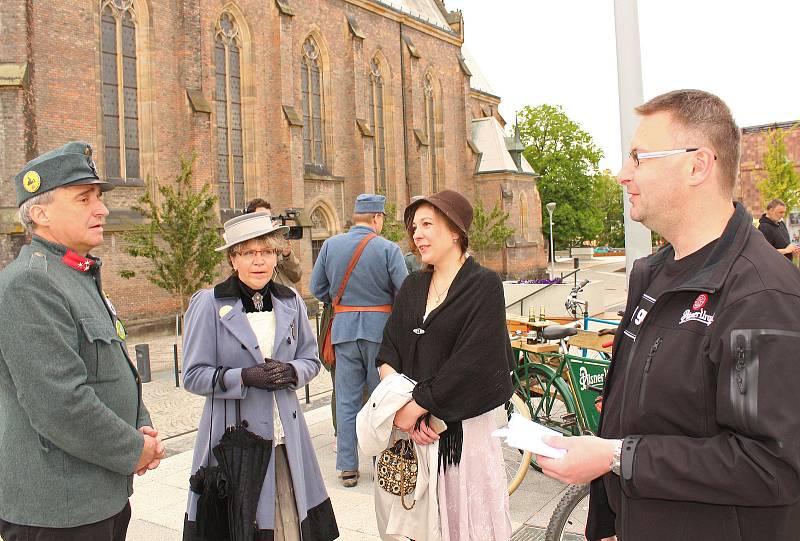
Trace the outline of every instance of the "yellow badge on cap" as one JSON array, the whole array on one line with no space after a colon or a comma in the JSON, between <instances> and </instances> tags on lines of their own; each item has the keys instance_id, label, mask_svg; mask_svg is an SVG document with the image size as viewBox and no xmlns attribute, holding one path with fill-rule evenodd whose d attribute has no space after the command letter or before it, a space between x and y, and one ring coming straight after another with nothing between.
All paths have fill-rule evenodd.
<instances>
[{"instance_id":1,"label":"yellow badge on cap","mask_svg":"<svg viewBox=\"0 0 800 541\"><path fill-rule=\"evenodd\" d=\"M40 188L41 184L41 180L39 174L35 171L29 171L24 175L22 183L25 190L30 193L34 193Z\"/></svg>"},{"instance_id":2,"label":"yellow badge on cap","mask_svg":"<svg viewBox=\"0 0 800 541\"><path fill-rule=\"evenodd\" d=\"M120 339L124 341L126 338L126 333L123 325L119 319L117 319L115 325L117 333Z\"/></svg>"}]
</instances>

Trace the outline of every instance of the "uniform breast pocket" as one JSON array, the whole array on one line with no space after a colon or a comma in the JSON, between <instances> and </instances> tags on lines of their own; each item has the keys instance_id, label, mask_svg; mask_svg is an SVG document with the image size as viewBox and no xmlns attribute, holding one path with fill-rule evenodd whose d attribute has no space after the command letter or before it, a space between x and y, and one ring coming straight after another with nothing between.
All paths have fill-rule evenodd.
<instances>
[{"instance_id":1,"label":"uniform breast pocket","mask_svg":"<svg viewBox=\"0 0 800 541\"><path fill-rule=\"evenodd\" d=\"M80 355L86 364L87 376L87 383L97 383L117 380L121 376L119 363L115 362L116 356L121 345L122 341L117 334L110 321L93 318L83 318L79 320L82 333L80 340Z\"/></svg>"}]
</instances>

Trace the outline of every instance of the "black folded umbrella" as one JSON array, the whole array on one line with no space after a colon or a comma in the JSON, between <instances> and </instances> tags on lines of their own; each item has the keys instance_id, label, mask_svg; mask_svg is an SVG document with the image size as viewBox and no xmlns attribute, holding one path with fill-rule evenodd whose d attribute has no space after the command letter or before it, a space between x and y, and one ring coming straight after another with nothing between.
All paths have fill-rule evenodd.
<instances>
[{"instance_id":1,"label":"black folded umbrella","mask_svg":"<svg viewBox=\"0 0 800 541\"><path fill-rule=\"evenodd\" d=\"M228 488L226 475L216 466L210 467L200 467L196 473L190 477L190 487L192 491L199 495L197 507L195 523L190 530L184 532L184 541L195 540L218 541L227 540L229 535L228 506Z\"/></svg>"},{"instance_id":2,"label":"black folded umbrella","mask_svg":"<svg viewBox=\"0 0 800 541\"><path fill-rule=\"evenodd\" d=\"M227 504L229 537L230 541L253 541L256 528L256 513L260 495L272 451L272 442L246 429L248 423L244 421L234 426L228 427L213 451L218 463L220 471L224 474L227 484Z\"/></svg>"}]
</instances>

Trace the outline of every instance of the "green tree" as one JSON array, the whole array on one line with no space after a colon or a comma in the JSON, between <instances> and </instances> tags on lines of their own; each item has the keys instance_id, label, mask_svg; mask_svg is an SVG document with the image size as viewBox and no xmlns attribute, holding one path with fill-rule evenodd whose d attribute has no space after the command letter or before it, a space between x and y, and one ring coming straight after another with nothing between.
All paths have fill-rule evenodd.
<instances>
[{"instance_id":1,"label":"green tree","mask_svg":"<svg viewBox=\"0 0 800 541\"><path fill-rule=\"evenodd\" d=\"M623 191L616 179L609 170L605 170L594 179L596 188L595 195L596 204L601 211L602 219L602 228L597 238L598 244L614 247L624 247L625 243L623 196Z\"/></svg>"},{"instance_id":2,"label":"green tree","mask_svg":"<svg viewBox=\"0 0 800 541\"><path fill-rule=\"evenodd\" d=\"M383 229L381 235L388 240L399 243L406 238L406 232L404 224L402 221L396 219L397 204L394 202L387 200L385 207L386 216L385 217Z\"/></svg>"},{"instance_id":3,"label":"green tree","mask_svg":"<svg viewBox=\"0 0 800 541\"><path fill-rule=\"evenodd\" d=\"M788 158L785 142L786 131L778 129L772 129L767 132L767 148L763 157L766 174L757 185L762 199L763 206L773 199L778 198L785 202L788 210L796 209L800 200L800 179L794 167L794 163Z\"/></svg>"},{"instance_id":4,"label":"green tree","mask_svg":"<svg viewBox=\"0 0 800 541\"><path fill-rule=\"evenodd\" d=\"M557 204L553 216L553 226L556 249L580 245L583 241L596 239L603 229L603 212L596 204L599 164L604 152L594 144L591 136L565 114L560 106L543 104L536 107L527 106L520 112L519 121L520 135L525 148L523 154L539 176L538 187L541 199L543 220L550 220L545 205L551 201ZM542 229L549 245L549 224L544 223Z\"/></svg>"},{"instance_id":5,"label":"green tree","mask_svg":"<svg viewBox=\"0 0 800 541\"><path fill-rule=\"evenodd\" d=\"M153 268L146 273L146 278L155 285L169 292L180 302L182 315L189 296L215 278L223 255L214 249L223 243L218 232L219 222L214 213L214 207L217 198L211 192L209 185L204 185L200 192L193 190L191 182L194 157L189 160L180 158L180 171L174 186L158 186L162 204L158 205L148 191L133 208L142 214L147 221L125 235L126 244L122 250L135 257L143 257L150 260ZM120 274L127 279L136 274L130 270L123 270Z\"/></svg>"},{"instance_id":6,"label":"green tree","mask_svg":"<svg viewBox=\"0 0 800 541\"><path fill-rule=\"evenodd\" d=\"M508 226L507 223L510 217L509 213L503 211L496 202L491 212L487 212L481 200L478 198L474 205L473 220L469 232L469 238L470 248L479 254L481 261L485 260L486 250L493 247L498 247L502 246L506 239L514 234L514 229Z\"/></svg>"}]
</instances>

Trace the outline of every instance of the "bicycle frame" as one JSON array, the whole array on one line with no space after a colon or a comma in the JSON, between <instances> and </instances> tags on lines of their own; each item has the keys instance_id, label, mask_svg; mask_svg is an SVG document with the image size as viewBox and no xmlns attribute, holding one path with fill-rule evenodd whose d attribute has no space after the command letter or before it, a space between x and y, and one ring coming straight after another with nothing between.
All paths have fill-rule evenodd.
<instances>
[{"instance_id":1,"label":"bicycle frame","mask_svg":"<svg viewBox=\"0 0 800 541\"><path fill-rule=\"evenodd\" d=\"M564 398L566 409L571 412L579 411L574 396L566 381L562 377L566 363L566 359L561 359L560 363L555 367L542 359L543 354L538 354L522 351L522 361L514 371L512 375L516 392L521 395L529 409L532 419L541 419L550 408L558 395ZM545 381L539 381L539 389L543 398L534 409L531 393L530 381L535 375L534 369L542 372L547 376ZM558 427L551 427L567 435L574 435ZM552 354L551 357L558 357L560 354ZM538 360L531 360L531 354Z\"/></svg>"},{"instance_id":2,"label":"bicycle frame","mask_svg":"<svg viewBox=\"0 0 800 541\"><path fill-rule=\"evenodd\" d=\"M525 353L525 362L515 370L515 385L530 407L531 401L530 390L522 381L529 381L531 370L534 366L549 376L542 388L542 396L553 400L556 394L550 387L557 389L564 398L567 410L575 412L578 434L597 433L597 426L600 420L600 414L594 406L598 394L597 389L603 387L611 360L601 359L593 359L562 352L555 353ZM535 410L531 407L531 418L541 417L543 406L549 405L544 399ZM535 361L531 356L539 357Z\"/></svg>"}]
</instances>

